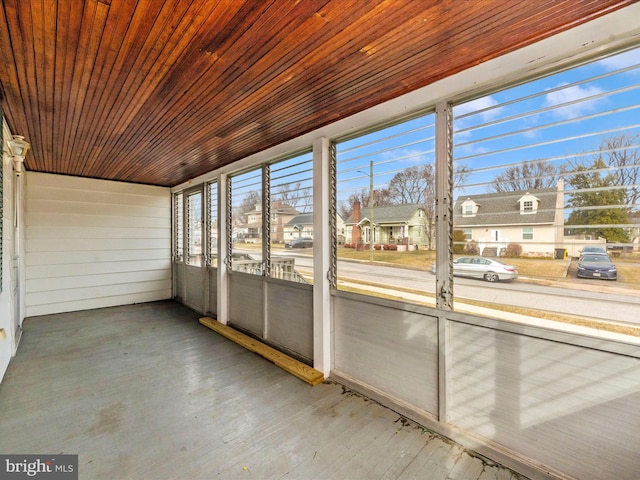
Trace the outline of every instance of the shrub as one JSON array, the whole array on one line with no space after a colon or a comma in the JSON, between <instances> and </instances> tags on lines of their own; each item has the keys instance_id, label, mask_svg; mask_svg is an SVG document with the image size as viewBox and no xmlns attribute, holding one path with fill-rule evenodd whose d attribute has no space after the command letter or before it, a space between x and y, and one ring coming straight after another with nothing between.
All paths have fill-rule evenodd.
<instances>
[{"instance_id":1,"label":"shrub","mask_svg":"<svg viewBox=\"0 0 640 480\"><path fill-rule=\"evenodd\" d=\"M479 253L479 249L477 241L473 240L471 240L464 245L464 253L468 254L469 255L478 255Z\"/></svg>"},{"instance_id":2,"label":"shrub","mask_svg":"<svg viewBox=\"0 0 640 480\"><path fill-rule=\"evenodd\" d=\"M466 241L466 237L463 230L457 229L453 231L453 254L461 254L465 253L466 245L467 247Z\"/></svg>"},{"instance_id":3,"label":"shrub","mask_svg":"<svg viewBox=\"0 0 640 480\"><path fill-rule=\"evenodd\" d=\"M382 249L382 245L378 244L375 244L374 247L375 250L380 250Z\"/></svg>"},{"instance_id":4,"label":"shrub","mask_svg":"<svg viewBox=\"0 0 640 480\"><path fill-rule=\"evenodd\" d=\"M504 251L504 256L509 257L518 257L522 255L522 247L520 244L510 243L506 248Z\"/></svg>"},{"instance_id":5,"label":"shrub","mask_svg":"<svg viewBox=\"0 0 640 480\"><path fill-rule=\"evenodd\" d=\"M388 250L395 251L397 250L398 246L395 244L389 244L388 246L387 244Z\"/></svg>"}]
</instances>

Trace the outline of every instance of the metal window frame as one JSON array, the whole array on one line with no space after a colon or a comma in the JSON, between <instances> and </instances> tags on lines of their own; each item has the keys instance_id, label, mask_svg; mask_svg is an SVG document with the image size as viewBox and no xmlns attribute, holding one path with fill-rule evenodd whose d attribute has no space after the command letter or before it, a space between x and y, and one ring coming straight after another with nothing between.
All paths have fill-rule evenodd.
<instances>
[{"instance_id":1,"label":"metal window frame","mask_svg":"<svg viewBox=\"0 0 640 480\"><path fill-rule=\"evenodd\" d=\"M184 191L173 193L172 202L172 223L173 227L172 238L172 263L184 263L184 206L179 204L184 203ZM179 255L180 246L182 249L182 256ZM178 237L181 232L182 236ZM183 208L179 208L180 205ZM180 242L180 238L183 240Z\"/></svg>"},{"instance_id":2,"label":"metal window frame","mask_svg":"<svg viewBox=\"0 0 640 480\"><path fill-rule=\"evenodd\" d=\"M454 288L453 273L453 121L452 104L445 102L441 102L436 105L436 240L436 305L439 309L453 311Z\"/></svg>"},{"instance_id":3,"label":"metal window frame","mask_svg":"<svg viewBox=\"0 0 640 480\"><path fill-rule=\"evenodd\" d=\"M205 230L204 205L205 198L204 184L199 185L199 186L183 191L183 226L184 232L183 237L184 241L183 252L183 263L193 266L202 267L206 266L205 257L205 248L203 248L208 242ZM191 251L190 248L190 224L189 197L199 194L200 198L201 219L200 223L201 237L201 253L202 257L199 265L193 265L189 263L189 259Z\"/></svg>"},{"instance_id":4,"label":"metal window frame","mask_svg":"<svg viewBox=\"0 0 640 480\"><path fill-rule=\"evenodd\" d=\"M212 264L213 259L219 256L217 245L215 245L216 255L211 254L214 248L212 240L219 237L219 232L217 229L215 237L211 235L212 219L213 217L211 200L215 197L216 201L215 208L216 222L219 226L218 211L218 205L219 201L218 194L218 182L214 180L205 183L204 211L205 231L207 242L204 254L205 262L205 266L210 267Z\"/></svg>"}]
</instances>

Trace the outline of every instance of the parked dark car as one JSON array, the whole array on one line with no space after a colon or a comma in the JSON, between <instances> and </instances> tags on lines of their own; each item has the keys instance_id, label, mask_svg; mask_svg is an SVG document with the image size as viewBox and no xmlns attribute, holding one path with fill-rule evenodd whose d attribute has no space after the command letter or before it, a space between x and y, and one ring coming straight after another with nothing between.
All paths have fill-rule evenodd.
<instances>
[{"instance_id":1,"label":"parked dark car","mask_svg":"<svg viewBox=\"0 0 640 480\"><path fill-rule=\"evenodd\" d=\"M586 246L580 251L581 255L592 254L607 254L607 252L605 248L601 246Z\"/></svg>"},{"instance_id":2,"label":"parked dark car","mask_svg":"<svg viewBox=\"0 0 640 480\"><path fill-rule=\"evenodd\" d=\"M489 282L495 282L503 280L511 281L517 279L518 275L517 268L494 259L479 257L461 257L453 261L453 273L457 276L463 276L477 278L481 278ZM432 272L435 273L435 263L432 267Z\"/></svg>"},{"instance_id":3,"label":"parked dark car","mask_svg":"<svg viewBox=\"0 0 640 480\"><path fill-rule=\"evenodd\" d=\"M604 254L584 254L579 258L577 269L577 277L582 278L599 278L613 280L617 280L617 268L608 255Z\"/></svg>"},{"instance_id":4,"label":"parked dark car","mask_svg":"<svg viewBox=\"0 0 640 480\"><path fill-rule=\"evenodd\" d=\"M313 247L313 239L310 237L300 237L302 238L297 238L289 242L285 243L285 248L309 248Z\"/></svg>"}]
</instances>

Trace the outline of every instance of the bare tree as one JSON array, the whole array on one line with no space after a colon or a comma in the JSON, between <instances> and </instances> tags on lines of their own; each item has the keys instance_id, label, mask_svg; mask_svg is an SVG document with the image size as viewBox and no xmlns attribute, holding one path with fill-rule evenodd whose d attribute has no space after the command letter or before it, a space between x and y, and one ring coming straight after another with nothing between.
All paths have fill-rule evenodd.
<instances>
[{"instance_id":1,"label":"bare tree","mask_svg":"<svg viewBox=\"0 0 640 480\"><path fill-rule=\"evenodd\" d=\"M353 212L353 206L357 200L363 209L369 207L370 196L368 188L363 188L359 191L351 194L346 201L342 201L337 205L339 215L345 219L351 216ZM373 202L374 206L383 206L392 204L389 189L380 188L378 189L374 189L373 194Z\"/></svg>"},{"instance_id":2,"label":"bare tree","mask_svg":"<svg viewBox=\"0 0 640 480\"><path fill-rule=\"evenodd\" d=\"M340 201L338 205L337 206L337 211L340 216L344 219L348 218L352 215L353 211L353 204L348 201Z\"/></svg>"},{"instance_id":3,"label":"bare tree","mask_svg":"<svg viewBox=\"0 0 640 480\"><path fill-rule=\"evenodd\" d=\"M301 182L294 183L296 184L286 183L282 184L277 187L276 198L280 200L284 204L296 208L299 202L302 200L303 192L300 187L301 187Z\"/></svg>"},{"instance_id":4,"label":"bare tree","mask_svg":"<svg viewBox=\"0 0 640 480\"><path fill-rule=\"evenodd\" d=\"M310 212L312 211L313 203L313 194L312 189L313 188L309 187L302 190L302 199L303 207L302 211L306 213Z\"/></svg>"},{"instance_id":5,"label":"bare tree","mask_svg":"<svg viewBox=\"0 0 640 480\"><path fill-rule=\"evenodd\" d=\"M357 200L360 203L361 207L368 207L370 195L369 194L369 189L363 188L358 192L352 193L348 199L348 203L353 206Z\"/></svg>"},{"instance_id":6,"label":"bare tree","mask_svg":"<svg viewBox=\"0 0 640 480\"><path fill-rule=\"evenodd\" d=\"M373 196L374 206L383 206L392 204L391 194L389 189L380 188L378 189L374 189ZM368 205L368 199L367 201L367 207Z\"/></svg>"},{"instance_id":7,"label":"bare tree","mask_svg":"<svg viewBox=\"0 0 640 480\"><path fill-rule=\"evenodd\" d=\"M243 198L239 206L234 209L233 215L235 224L246 225L247 221L247 217L246 214L256 208L256 205L261 204L262 200L261 193L256 190L252 190L247 193Z\"/></svg>"},{"instance_id":8,"label":"bare tree","mask_svg":"<svg viewBox=\"0 0 640 480\"><path fill-rule=\"evenodd\" d=\"M391 199L394 204L420 204L425 202L426 198L426 191L429 184L433 183L434 169L431 163L426 165L409 167L399 172L393 177L389 183L389 190Z\"/></svg>"},{"instance_id":9,"label":"bare tree","mask_svg":"<svg viewBox=\"0 0 640 480\"><path fill-rule=\"evenodd\" d=\"M598 156L609 169L609 171L615 179L615 185L626 187L624 200L631 210L636 210L640 208L640 134L631 135L627 134L623 134L614 137L606 138L602 141Z\"/></svg>"},{"instance_id":10,"label":"bare tree","mask_svg":"<svg viewBox=\"0 0 640 480\"><path fill-rule=\"evenodd\" d=\"M515 165L507 168L504 172L495 177L492 184L488 187L490 191L498 193L517 191L527 191L555 187L557 183L558 171L554 165L550 164L544 159L533 161L526 161L519 165Z\"/></svg>"}]
</instances>

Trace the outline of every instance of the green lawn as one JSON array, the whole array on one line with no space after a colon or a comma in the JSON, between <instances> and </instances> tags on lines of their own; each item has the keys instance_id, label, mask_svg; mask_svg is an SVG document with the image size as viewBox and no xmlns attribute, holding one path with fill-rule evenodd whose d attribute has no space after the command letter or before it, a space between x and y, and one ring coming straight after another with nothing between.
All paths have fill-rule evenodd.
<instances>
[{"instance_id":1,"label":"green lawn","mask_svg":"<svg viewBox=\"0 0 640 480\"><path fill-rule=\"evenodd\" d=\"M425 269L430 270L435 260L435 250L420 250L399 252L397 251L373 250L373 261L378 262L382 262L400 265L406 265L414 267L418 269ZM338 258L343 259L351 259L367 261L371 260L371 253L369 250L363 251L358 251L354 249L346 248L338 248Z\"/></svg>"},{"instance_id":2,"label":"green lawn","mask_svg":"<svg viewBox=\"0 0 640 480\"><path fill-rule=\"evenodd\" d=\"M568 264L568 260L557 260L549 258L500 258L503 262L516 266L520 275L525 277L555 279L564 278ZM432 265L435 261L436 250L399 251L373 250L373 261L402 266L419 270L431 270ZM640 254L629 254L613 259L625 283L640 283ZM365 261L370 261L372 253L368 250L360 251L349 248L338 247L338 258ZM237 248L260 251L261 244L236 244ZM296 250L296 253L312 255L310 248L303 250ZM273 244L272 249L283 250L284 246L280 244Z\"/></svg>"},{"instance_id":3,"label":"green lawn","mask_svg":"<svg viewBox=\"0 0 640 480\"><path fill-rule=\"evenodd\" d=\"M541 258L537 259L529 258L502 258L501 261L513 265L517 267L520 275L532 277L559 278L563 277L567 266L566 261ZM382 262L409 266L413 268L420 269L430 270L435 260L435 250L421 250L401 252L393 251L374 251L373 261ZM357 251L353 249L338 248L338 258L345 259L354 259L366 261L370 260L370 251Z\"/></svg>"},{"instance_id":4,"label":"green lawn","mask_svg":"<svg viewBox=\"0 0 640 480\"><path fill-rule=\"evenodd\" d=\"M500 261L516 266L520 275L530 277L555 278L563 278L567 267L567 261L563 260L555 260L548 258L541 258L537 259L531 258L505 258Z\"/></svg>"}]
</instances>

